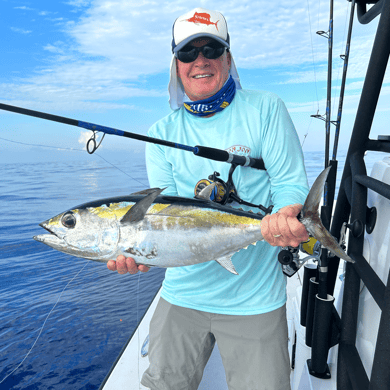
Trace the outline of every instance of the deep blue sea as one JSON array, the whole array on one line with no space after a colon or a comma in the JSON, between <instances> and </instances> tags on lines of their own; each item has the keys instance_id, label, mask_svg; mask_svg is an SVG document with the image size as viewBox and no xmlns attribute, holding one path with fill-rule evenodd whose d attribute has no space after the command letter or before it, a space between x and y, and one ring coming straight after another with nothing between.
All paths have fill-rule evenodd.
<instances>
[{"instance_id":1,"label":"deep blue sea","mask_svg":"<svg viewBox=\"0 0 390 390\"><path fill-rule=\"evenodd\" d=\"M121 275L108 271L105 264L76 258L61 253L33 240L32 236L43 233L39 223L71 207L95 199L128 194L148 187L143 153L105 158L94 156L90 158L75 155L66 159L43 159L34 162L0 163L0 382L0 389L58 389L98 389L124 345L132 333L159 287L164 276L164 270L155 268L145 274L131 275ZM323 167L323 155L319 152L305 153L306 166L310 185ZM369 156L367 163L370 172L374 161L384 154L376 153ZM340 153L340 172L346 154ZM22 362L20 367L9 375Z\"/></svg>"}]
</instances>

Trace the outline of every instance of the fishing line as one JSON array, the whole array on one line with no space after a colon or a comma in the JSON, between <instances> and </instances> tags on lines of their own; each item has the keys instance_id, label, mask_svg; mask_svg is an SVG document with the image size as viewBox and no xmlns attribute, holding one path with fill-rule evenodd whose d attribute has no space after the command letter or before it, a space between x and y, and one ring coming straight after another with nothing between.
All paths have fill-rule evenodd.
<instances>
[{"instance_id":1,"label":"fishing line","mask_svg":"<svg viewBox=\"0 0 390 390\"><path fill-rule=\"evenodd\" d=\"M89 262L87 261L84 265L70 281L69 281L60 294L56 302L53 307L50 311L45 320L42 326L38 335L30 349L27 353L23 359L15 369L0 381L0 385L2 383L20 367L26 359L31 352L38 340L49 317L57 305L64 292L69 285L81 272L86 266Z\"/></svg>"},{"instance_id":2,"label":"fishing line","mask_svg":"<svg viewBox=\"0 0 390 390\"><path fill-rule=\"evenodd\" d=\"M7 141L13 143L20 144L28 146L32 146L49 148L59 150L65 150L76 151L85 152L85 150L83 149L66 148L47 145L37 144L33 144L17 141L12 140L1 137L0 138L2 140ZM129 177L143 186L147 185L136 179L112 163L107 160L99 154L95 152L94 154L96 155L112 166L120 171Z\"/></svg>"},{"instance_id":3,"label":"fishing line","mask_svg":"<svg viewBox=\"0 0 390 390\"><path fill-rule=\"evenodd\" d=\"M66 148L56 147L48 145L37 144L33 144L17 141L12 140L1 137L0 138L2 140L4 140L13 143L20 144L28 146L34 146L50 148L58 150L62 150L81 151L85 151L81 149Z\"/></svg>"},{"instance_id":4,"label":"fishing line","mask_svg":"<svg viewBox=\"0 0 390 390\"><path fill-rule=\"evenodd\" d=\"M138 180L131 176L121 169L113 164L97 153L96 152L94 153L106 162L116 168L123 173L129 177L133 180L137 182L143 186L147 186L148 185Z\"/></svg>"},{"instance_id":5,"label":"fishing line","mask_svg":"<svg viewBox=\"0 0 390 390\"><path fill-rule=\"evenodd\" d=\"M140 276L141 272L139 271L137 277L138 275L137 290L137 308L136 313L137 311L136 317L137 315L137 325L138 341L138 345L137 350L139 354L140 351L140 337L139 318L139 294ZM137 356L138 370L137 368L138 377L139 389L141 384L140 381L140 357L138 353L136 356Z\"/></svg>"},{"instance_id":6,"label":"fishing line","mask_svg":"<svg viewBox=\"0 0 390 390\"><path fill-rule=\"evenodd\" d=\"M314 78L315 88L315 92L317 103L317 115L319 111L319 104L318 89L317 85L316 68L315 61L314 46L313 44L311 22L310 9L309 0L307 0L307 10L309 22L309 32L311 45L312 59ZM301 149L303 146L309 133L312 122L312 116L310 116L310 122L309 122L306 134L305 134L301 145ZM314 109L314 101L313 103L313 111Z\"/></svg>"},{"instance_id":7,"label":"fishing line","mask_svg":"<svg viewBox=\"0 0 390 390\"><path fill-rule=\"evenodd\" d=\"M345 47L346 33L347 29L347 25L349 12L348 13L350 6L348 2L346 11L344 28L342 44L342 47ZM344 60L342 60L342 54L341 57L341 61L339 61L336 83L338 84L339 89L341 89L341 85L340 87L341 82L339 78L340 72L340 70L345 64ZM335 108L336 100L337 102L337 98L335 95L333 98L333 103L332 112L334 112Z\"/></svg>"},{"instance_id":8,"label":"fishing line","mask_svg":"<svg viewBox=\"0 0 390 390\"><path fill-rule=\"evenodd\" d=\"M306 134L305 133L304 138L301 145L301 148L303 148L303 146L308 135L312 121L313 117L311 116L310 115L310 120Z\"/></svg>"},{"instance_id":9,"label":"fishing line","mask_svg":"<svg viewBox=\"0 0 390 390\"><path fill-rule=\"evenodd\" d=\"M311 21L310 14L309 0L307 0L308 15L309 21L309 28L310 34L311 46L312 56L313 68L315 83L315 89L317 101L318 109L319 112L319 102L317 84L316 71L315 60L314 51L313 46L314 48L312 37Z\"/></svg>"},{"instance_id":10,"label":"fishing line","mask_svg":"<svg viewBox=\"0 0 390 390\"><path fill-rule=\"evenodd\" d=\"M266 170L265 165L262 159L238 155L230 153L225 150L198 145L194 147L174 142L117 129L92 123L77 120L47 113L5 104L0 102L0 109L20 114L57 122L93 131L91 139L87 143L87 152L92 155L100 144L96 147L95 137L97 132L118 136L169 147L190 152L199 157L205 158L216 161L226 162L232 164L248 167L261 170ZM90 141L92 141L92 150L89 149Z\"/></svg>"}]
</instances>

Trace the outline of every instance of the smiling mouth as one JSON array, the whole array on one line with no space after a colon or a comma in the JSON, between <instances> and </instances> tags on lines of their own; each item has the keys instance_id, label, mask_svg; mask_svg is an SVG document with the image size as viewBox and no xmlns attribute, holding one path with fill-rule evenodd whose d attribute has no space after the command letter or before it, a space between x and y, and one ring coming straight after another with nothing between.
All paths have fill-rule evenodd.
<instances>
[{"instance_id":1,"label":"smiling mouth","mask_svg":"<svg viewBox=\"0 0 390 390\"><path fill-rule=\"evenodd\" d=\"M192 77L195 79L197 79L210 77L214 76L211 74L205 74L203 75L196 75Z\"/></svg>"}]
</instances>

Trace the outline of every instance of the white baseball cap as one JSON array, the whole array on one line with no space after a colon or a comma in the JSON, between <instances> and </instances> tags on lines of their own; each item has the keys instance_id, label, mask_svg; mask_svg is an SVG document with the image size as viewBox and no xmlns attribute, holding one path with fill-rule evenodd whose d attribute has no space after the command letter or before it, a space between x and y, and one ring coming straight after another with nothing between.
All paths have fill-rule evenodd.
<instances>
[{"instance_id":1,"label":"white baseball cap","mask_svg":"<svg viewBox=\"0 0 390 390\"><path fill-rule=\"evenodd\" d=\"M193 40L200 37L209 37L219 42L228 48L229 48L229 36L226 21L223 15L216 11L211 11L201 8L195 8L195 9L177 18L173 26L173 30L172 51L176 52L182 48L188 43Z\"/></svg>"},{"instance_id":2,"label":"white baseball cap","mask_svg":"<svg viewBox=\"0 0 390 390\"><path fill-rule=\"evenodd\" d=\"M196 8L177 18L173 25L172 53L177 52L194 39L202 37L209 37L219 42L229 49L231 57L231 65L230 72L235 82L237 89L242 89L237 71L230 48L230 40L226 21L224 17L220 12L200 8ZM174 55L171 62L171 71L170 80L168 88L170 97L170 105L173 110L177 110L182 106L184 101L190 100L186 95L181 81L177 78L176 59Z\"/></svg>"}]
</instances>

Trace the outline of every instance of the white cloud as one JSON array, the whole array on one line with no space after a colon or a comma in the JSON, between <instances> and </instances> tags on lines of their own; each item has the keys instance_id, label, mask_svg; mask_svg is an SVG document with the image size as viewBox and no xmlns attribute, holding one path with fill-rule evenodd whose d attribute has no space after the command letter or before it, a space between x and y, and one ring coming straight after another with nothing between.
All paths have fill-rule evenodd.
<instances>
[{"instance_id":1,"label":"white cloud","mask_svg":"<svg viewBox=\"0 0 390 390\"><path fill-rule=\"evenodd\" d=\"M64 49L60 47L61 43L62 42L59 42L54 45L50 44L47 44L47 45L43 47L43 49L53 53L64 53Z\"/></svg>"},{"instance_id":2,"label":"white cloud","mask_svg":"<svg viewBox=\"0 0 390 390\"><path fill-rule=\"evenodd\" d=\"M89 5L90 4L90 0L70 0L65 3L68 4L72 6L79 7L85 7Z\"/></svg>"},{"instance_id":3,"label":"white cloud","mask_svg":"<svg viewBox=\"0 0 390 390\"><path fill-rule=\"evenodd\" d=\"M14 7L14 9L29 10L33 10L32 8L25 6L16 6L18 7Z\"/></svg>"},{"instance_id":4,"label":"white cloud","mask_svg":"<svg viewBox=\"0 0 390 390\"><path fill-rule=\"evenodd\" d=\"M115 106L122 99L138 96L163 96L167 92L152 89L143 81L152 75L168 73L171 54L171 31L173 21L181 14L200 5L206 8L210 5L205 0L184 2L178 0L129 2L121 0L69 0L67 4L77 8L81 15L61 26L65 35L61 42L48 42L42 47L50 56L48 65L22 80L0 85L0 93L10 99L19 99L23 96L29 100L53 101L83 107L99 101L106 101ZM315 30L327 28L329 15L328 4L323 4L319 7L316 1L281 0L276 3L262 0L255 3L247 1L226 1L218 0L213 2L212 7L221 11L227 19L231 36L231 47L238 68L256 69L278 67L285 83L295 84L326 80L327 41L316 35ZM371 40L369 33L356 33L350 60L349 77L361 77L365 70ZM349 4L343 0L335 0L335 42L342 41ZM335 43L335 51L343 52L342 43ZM312 72L314 60L317 73ZM296 69L293 73L287 71L292 67ZM308 21L309 9L311 26Z\"/></svg>"},{"instance_id":5,"label":"white cloud","mask_svg":"<svg viewBox=\"0 0 390 390\"><path fill-rule=\"evenodd\" d=\"M30 30L27 30L22 28L11 27L11 30L18 33L23 34L29 34L33 31Z\"/></svg>"}]
</instances>

